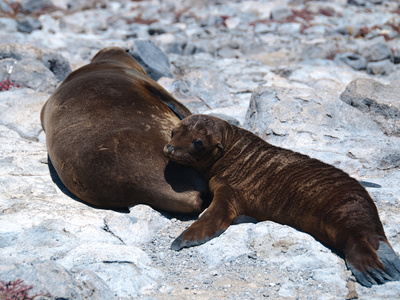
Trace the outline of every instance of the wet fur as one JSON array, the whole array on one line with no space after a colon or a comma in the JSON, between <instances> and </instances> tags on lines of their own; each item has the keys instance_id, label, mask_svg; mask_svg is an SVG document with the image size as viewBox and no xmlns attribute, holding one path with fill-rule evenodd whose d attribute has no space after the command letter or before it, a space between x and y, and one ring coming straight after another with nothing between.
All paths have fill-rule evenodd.
<instances>
[{"instance_id":1,"label":"wet fur","mask_svg":"<svg viewBox=\"0 0 400 300\"><path fill-rule=\"evenodd\" d=\"M209 182L209 186L214 198L206 212L173 242L172 249L178 250L182 248L200 244L218 235L228 227L236 216L246 215L261 221L269 220L288 225L309 233L322 242L344 253L347 264L361 284L368 286L400 278L400 260L391 247L385 235L375 204L365 189L360 183L341 170L305 155L271 145L252 133L211 116L195 115L187 118L174 128L172 141L164 147L164 153L172 160L182 164L193 166L201 172ZM192 146L195 140L202 142L202 148ZM189 156L195 158L194 162L185 158Z\"/></svg>"}]
</instances>

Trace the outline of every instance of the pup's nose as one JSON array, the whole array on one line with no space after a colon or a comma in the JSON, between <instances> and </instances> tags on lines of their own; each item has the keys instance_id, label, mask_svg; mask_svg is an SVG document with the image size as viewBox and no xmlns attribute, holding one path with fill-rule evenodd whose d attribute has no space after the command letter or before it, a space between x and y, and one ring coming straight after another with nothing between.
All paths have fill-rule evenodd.
<instances>
[{"instance_id":1,"label":"pup's nose","mask_svg":"<svg viewBox=\"0 0 400 300\"><path fill-rule=\"evenodd\" d=\"M175 150L176 149L172 146L168 144L166 145L165 146L163 150L164 154L168 156L173 154L173 153Z\"/></svg>"}]
</instances>

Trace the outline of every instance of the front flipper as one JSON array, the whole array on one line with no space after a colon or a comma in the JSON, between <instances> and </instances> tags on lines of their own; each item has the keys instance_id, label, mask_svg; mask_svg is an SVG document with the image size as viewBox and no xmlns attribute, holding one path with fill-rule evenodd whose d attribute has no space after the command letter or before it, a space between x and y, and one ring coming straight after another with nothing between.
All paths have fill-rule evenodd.
<instances>
[{"instance_id":1,"label":"front flipper","mask_svg":"<svg viewBox=\"0 0 400 300\"><path fill-rule=\"evenodd\" d=\"M196 221L177 238L174 241L171 246L171 250L179 250L185 247L189 247L202 244L223 233L230 225L234 219L238 216L236 207L231 203L234 203L233 199L234 195L233 191L227 186L222 186L214 191L214 199L209 207L197 221Z\"/></svg>"},{"instance_id":2,"label":"front flipper","mask_svg":"<svg viewBox=\"0 0 400 300\"><path fill-rule=\"evenodd\" d=\"M357 245L353 248L353 253L346 254L346 261L347 265L359 282L366 287L370 287L375 284L382 284L389 281L398 281L400 278L400 259L387 242L380 240L377 251L366 241L358 241Z\"/></svg>"}]
</instances>

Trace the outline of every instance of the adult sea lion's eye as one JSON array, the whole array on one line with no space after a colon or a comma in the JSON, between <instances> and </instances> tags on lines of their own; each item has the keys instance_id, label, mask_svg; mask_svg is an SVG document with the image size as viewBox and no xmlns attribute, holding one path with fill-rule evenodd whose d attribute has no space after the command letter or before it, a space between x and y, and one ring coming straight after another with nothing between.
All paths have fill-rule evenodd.
<instances>
[{"instance_id":1,"label":"adult sea lion's eye","mask_svg":"<svg viewBox=\"0 0 400 300\"><path fill-rule=\"evenodd\" d=\"M197 139L193 141L193 145L196 150L200 149L203 145L202 141L199 139Z\"/></svg>"},{"instance_id":2,"label":"adult sea lion's eye","mask_svg":"<svg viewBox=\"0 0 400 300\"><path fill-rule=\"evenodd\" d=\"M172 129L171 134L171 138L173 138L174 132Z\"/></svg>"}]
</instances>

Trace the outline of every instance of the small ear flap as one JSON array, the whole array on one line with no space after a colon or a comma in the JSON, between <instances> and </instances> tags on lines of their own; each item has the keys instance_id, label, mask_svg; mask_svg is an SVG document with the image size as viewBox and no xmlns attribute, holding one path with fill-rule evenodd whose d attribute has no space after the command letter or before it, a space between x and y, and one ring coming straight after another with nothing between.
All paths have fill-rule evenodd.
<instances>
[{"instance_id":1,"label":"small ear flap","mask_svg":"<svg viewBox=\"0 0 400 300\"><path fill-rule=\"evenodd\" d=\"M219 142L218 141L217 147L218 149L223 150L224 150L224 149L223 145Z\"/></svg>"}]
</instances>

